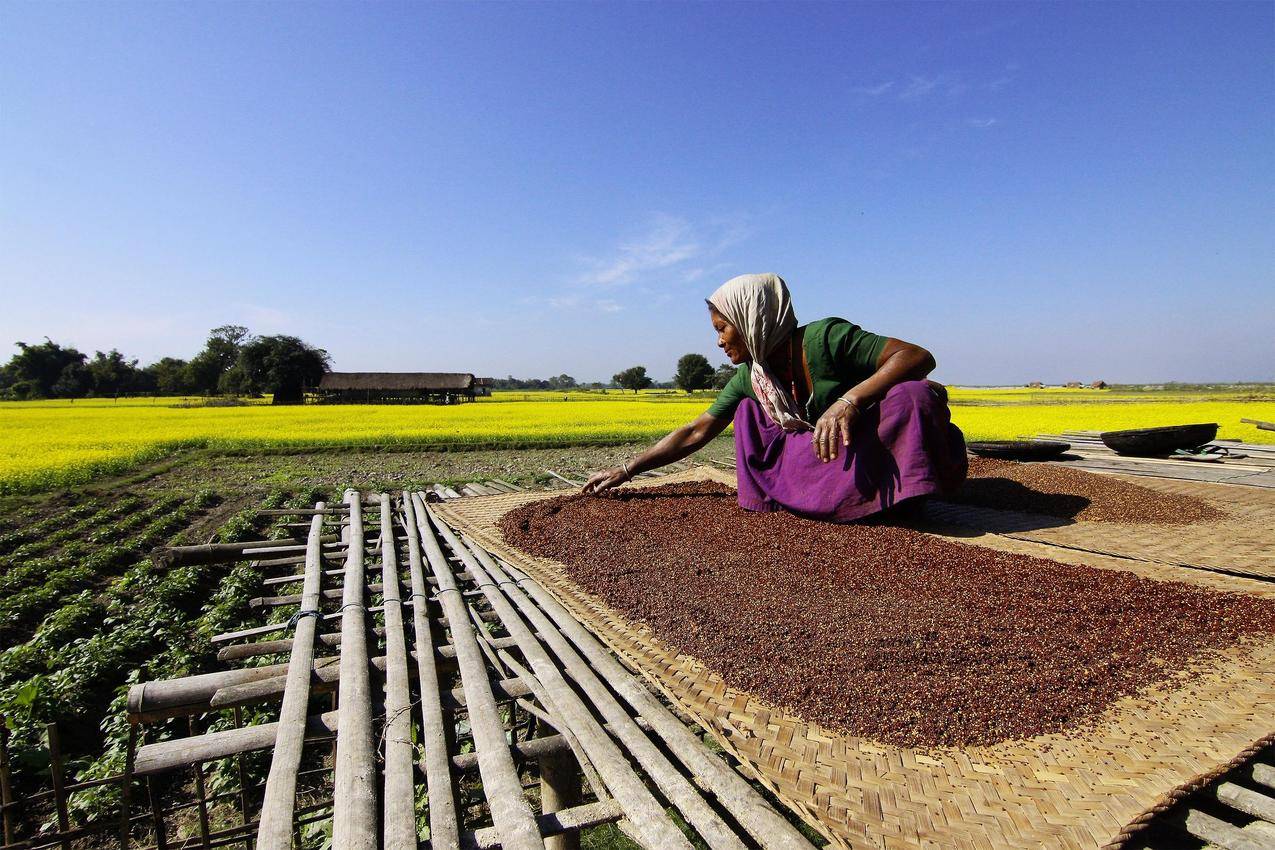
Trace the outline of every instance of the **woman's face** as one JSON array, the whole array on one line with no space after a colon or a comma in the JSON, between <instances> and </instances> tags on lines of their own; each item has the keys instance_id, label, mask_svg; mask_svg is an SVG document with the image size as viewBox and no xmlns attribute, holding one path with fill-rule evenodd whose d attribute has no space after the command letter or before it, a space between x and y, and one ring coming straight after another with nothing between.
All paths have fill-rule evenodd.
<instances>
[{"instance_id":1,"label":"woman's face","mask_svg":"<svg viewBox=\"0 0 1275 850\"><path fill-rule=\"evenodd\" d=\"M710 309L710 317L712 325L717 333L717 346L722 349L733 365L737 365L748 361L748 353L742 337L736 327L728 322L720 313L715 310Z\"/></svg>"}]
</instances>

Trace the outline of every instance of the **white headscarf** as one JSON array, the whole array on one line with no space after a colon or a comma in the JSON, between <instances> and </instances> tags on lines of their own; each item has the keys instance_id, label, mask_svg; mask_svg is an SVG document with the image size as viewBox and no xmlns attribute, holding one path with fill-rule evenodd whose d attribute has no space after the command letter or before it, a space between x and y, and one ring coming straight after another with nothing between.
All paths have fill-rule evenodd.
<instances>
[{"instance_id":1,"label":"white headscarf","mask_svg":"<svg viewBox=\"0 0 1275 850\"><path fill-rule=\"evenodd\" d=\"M765 360L777 344L789 337L797 326L789 292L782 278L774 274L748 274L730 279L715 291L707 302L743 335L751 363L750 376L753 391L770 420L788 432L813 428L801 418L801 411L789 394L780 390L765 364Z\"/></svg>"}]
</instances>

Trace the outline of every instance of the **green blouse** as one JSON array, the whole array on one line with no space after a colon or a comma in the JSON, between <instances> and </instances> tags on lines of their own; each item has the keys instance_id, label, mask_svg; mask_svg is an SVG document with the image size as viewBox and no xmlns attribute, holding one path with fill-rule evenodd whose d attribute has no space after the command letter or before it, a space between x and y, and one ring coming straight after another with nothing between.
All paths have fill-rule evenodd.
<instances>
[{"instance_id":1,"label":"green blouse","mask_svg":"<svg viewBox=\"0 0 1275 850\"><path fill-rule=\"evenodd\" d=\"M878 359L889 337L873 334L846 320L834 317L816 321L805 326L803 345L812 384L812 391L806 406L806 420L813 422L824 413L835 399L876 372ZM757 400L751 386L749 362L740 365L735 374L706 412L717 418L732 418L739 403L744 398Z\"/></svg>"}]
</instances>

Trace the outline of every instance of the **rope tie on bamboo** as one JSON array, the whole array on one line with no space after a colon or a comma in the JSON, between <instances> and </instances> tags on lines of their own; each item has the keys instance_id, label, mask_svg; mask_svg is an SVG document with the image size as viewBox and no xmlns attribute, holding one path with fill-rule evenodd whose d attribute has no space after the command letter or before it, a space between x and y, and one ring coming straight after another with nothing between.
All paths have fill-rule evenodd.
<instances>
[{"instance_id":1,"label":"rope tie on bamboo","mask_svg":"<svg viewBox=\"0 0 1275 850\"><path fill-rule=\"evenodd\" d=\"M366 612L367 608L361 603L346 603L339 608L338 614L343 614L346 609L351 608L357 608Z\"/></svg>"},{"instance_id":2,"label":"rope tie on bamboo","mask_svg":"<svg viewBox=\"0 0 1275 850\"><path fill-rule=\"evenodd\" d=\"M316 610L297 611L288 621L287 628L294 629L303 618L308 617L313 617L317 619L322 617L321 611Z\"/></svg>"},{"instance_id":3,"label":"rope tie on bamboo","mask_svg":"<svg viewBox=\"0 0 1275 850\"><path fill-rule=\"evenodd\" d=\"M510 580L502 580L504 581L492 582L488 582L477 584L475 587L476 590L480 590L485 587L496 587L498 588L504 585L510 585L517 586L517 582Z\"/></svg>"},{"instance_id":4,"label":"rope tie on bamboo","mask_svg":"<svg viewBox=\"0 0 1275 850\"><path fill-rule=\"evenodd\" d=\"M441 589L428 598L436 600L440 598L445 592L452 592L463 593L459 587L452 587L450 588ZM413 594L414 597L417 594Z\"/></svg>"}]
</instances>

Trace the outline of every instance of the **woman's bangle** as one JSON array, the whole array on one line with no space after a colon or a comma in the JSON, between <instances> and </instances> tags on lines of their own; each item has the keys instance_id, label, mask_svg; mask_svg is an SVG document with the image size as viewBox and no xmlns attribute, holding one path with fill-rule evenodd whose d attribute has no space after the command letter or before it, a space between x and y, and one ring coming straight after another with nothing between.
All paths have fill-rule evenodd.
<instances>
[{"instance_id":1,"label":"woman's bangle","mask_svg":"<svg viewBox=\"0 0 1275 850\"><path fill-rule=\"evenodd\" d=\"M844 403L853 409L857 414L862 415L862 411L854 400L843 397L836 398L836 401Z\"/></svg>"},{"instance_id":2,"label":"woman's bangle","mask_svg":"<svg viewBox=\"0 0 1275 850\"><path fill-rule=\"evenodd\" d=\"M625 476L626 481L631 481L633 476L629 469L629 463L627 460L622 463L622 465Z\"/></svg>"}]
</instances>

